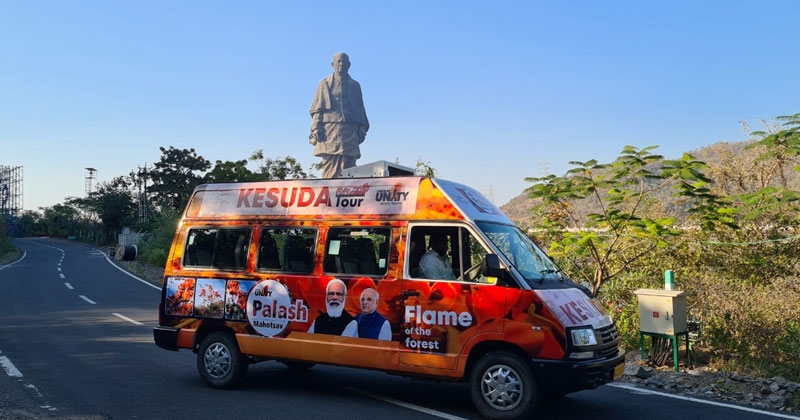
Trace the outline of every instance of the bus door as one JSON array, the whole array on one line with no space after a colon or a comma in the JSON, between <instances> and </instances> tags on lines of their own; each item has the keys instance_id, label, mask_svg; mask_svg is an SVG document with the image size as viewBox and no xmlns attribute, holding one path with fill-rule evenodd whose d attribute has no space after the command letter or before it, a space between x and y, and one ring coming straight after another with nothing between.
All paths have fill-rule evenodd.
<instances>
[{"instance_id":1,"label":"bus door","mask_svg":"<svg viewBox=\"0 0 800 420\"><path fill-rule=\"evenodd\" d=\"M505 303L505 288L496 286L480 275L481 260L488 251L478 238L466 225L458 224L416 224L409 226L406 268L401 285L401 294L403 301L403 320L400 333L400 364L446 369L455 369L463 346L477 334L490 330L502 335L502 319Z\"/></svg>"}]
</instances>

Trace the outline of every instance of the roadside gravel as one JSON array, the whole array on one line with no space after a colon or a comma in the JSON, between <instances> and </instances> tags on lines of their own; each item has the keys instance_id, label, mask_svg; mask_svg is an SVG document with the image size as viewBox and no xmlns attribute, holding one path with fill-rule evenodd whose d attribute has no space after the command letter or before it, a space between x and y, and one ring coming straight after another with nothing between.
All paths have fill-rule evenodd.
<instances>
[{"instance_id":1,"label":"roadside gravel","mask_svg":"<svg viewBox=\"0 0 800 420\"><path fill-rule=\"evenodd\" d=\"M164 271L164 267L157 267L134 260L135 261L116 261L115 259L114 263L129 272L157 286L161 286L162 284Z\"/></svg>"},{"instance_id":2,"label":"roadside gravel","mask_svg":"<svg viewBox=\"0 0 800 420\"><path fill-rule=\"evenodd\" d=\"M641 387L664 392L684 395L702 399L739 405L773 412L796 413L800 409L797 405L800 400L800 383L789 381L781 377L757 378L735 373L720 371L707 366L681 367L679 372L675 372L671 364L667 366L653 367L648 360L642 360L638 349L627 353L625 373L619 381Z\"/></svg>"}]
</instances>

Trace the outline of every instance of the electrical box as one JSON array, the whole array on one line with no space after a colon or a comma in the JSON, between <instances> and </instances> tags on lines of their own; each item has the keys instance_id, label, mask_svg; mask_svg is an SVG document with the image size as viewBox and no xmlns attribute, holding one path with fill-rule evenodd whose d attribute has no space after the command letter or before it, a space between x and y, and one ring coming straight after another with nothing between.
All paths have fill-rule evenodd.
<instances>
[{"instance_id":1,"label":"electrical box","mask_svg":"<svg viewBox=\"0 0 800 420\"><path fill-rule=\"evenodd\" d=\"M638 297L640 316L640 331L646 333L652 333L668 335L675 335L687 332L686 321L686 297L683 291L664 290L652 289L639 289L634 292Z\"/></svg>"}]
</instances>

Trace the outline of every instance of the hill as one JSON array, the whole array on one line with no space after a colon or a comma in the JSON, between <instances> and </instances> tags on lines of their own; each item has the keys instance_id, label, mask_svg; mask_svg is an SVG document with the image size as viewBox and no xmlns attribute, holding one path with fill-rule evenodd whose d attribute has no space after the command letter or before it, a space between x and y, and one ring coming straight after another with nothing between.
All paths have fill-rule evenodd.
<instances>
[{"instance_id":1,"label":"hill","mask_svg":"<svg viewBox=\"0 0 800 420\"><path fill-rule=\"evenodd\" d=\"M770 168L761 163L754 163L755 157L760 151L745 149L749 142L718 142L709 146L687 152L698 160L705 162L709 166L705 172L708 177L715 181L715 189L725 193L732 194L747 189L753 191L767 185L778 185L778 176L774 168ZM531 209L536 205L536 201L528 197L523 190L519 195L500 207L515 223L521 226L530 226L532 216ZM659 198L666 209L674 211L680 219L681 208L667 190L659 192ZM788 187L794 190L800 190L800 173L788 169L785 173ZM597 211L588 207L579 213L584 214ZM745 168L753 168L752 171L742 170ZM583 203L574 203L579 208ZM668 159L676 159L675 156Z\"/></svg>"}]
</instances>

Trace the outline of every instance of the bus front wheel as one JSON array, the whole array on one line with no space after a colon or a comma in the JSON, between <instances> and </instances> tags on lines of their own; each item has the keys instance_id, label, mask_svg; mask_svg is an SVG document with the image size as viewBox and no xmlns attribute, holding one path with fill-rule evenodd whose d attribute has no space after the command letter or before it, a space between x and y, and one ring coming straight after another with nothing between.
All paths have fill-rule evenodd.
<instances>
[{"instance_id":1,"label":"bus front wheel","mask_svg":"<svg viewBox=\"0 0 800 420\"><path fill-rule=\"evenodd\" d=\"M478 411L487 418L497 420L505 420L527 418L532 414L539 399L539 392L533 372L529 363L516 354L504 351L493 351L482 356L475 364L470 374L469 383L471 398Z\"/></svg>"}]
</instances>

